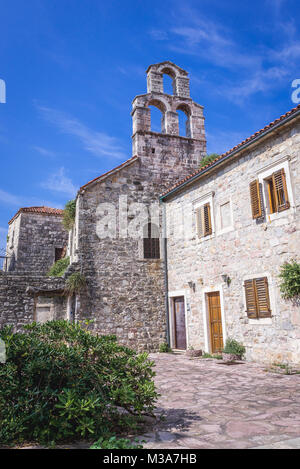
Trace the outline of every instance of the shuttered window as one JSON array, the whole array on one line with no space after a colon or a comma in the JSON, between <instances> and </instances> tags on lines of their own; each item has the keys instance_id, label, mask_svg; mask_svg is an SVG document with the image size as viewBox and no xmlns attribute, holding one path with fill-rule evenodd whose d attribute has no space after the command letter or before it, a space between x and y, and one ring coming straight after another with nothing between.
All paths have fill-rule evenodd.
<instances>
[{"instance_id":1,"label":"shuttered window","mask_svg":"<svg viewBox=\"0 0 300 469\"><path fill-rule=\"evenodd\" d=\"M252 218L255 219L260 218L262 215L262 207L260 189L259 182L260 181L256 180L250 183L250 194L252 213Z\"/></svg>"},{"instance_id":2,"label":"shuttered window","mask_svg":"<svg viewBox=\"0 0 300 469\"><path fill-rule=\"evenodd\" d=\"M201 237L205 237L212 234L211 210L210 203L207 203L202 206L196 209L196 219L198 236Z\"/></svg>"},{"instance_id":3,"label":"shuttered window","mask_svg":"<svg viewBox=\"0 0 300 469\"><path fill-rule=\"evenodd\" d=\"M274 211L279 212L288 209L290 206L288 198L286 183L286 179L284 169L275 172L272 176L273 187L274 195L273 194L275 209Z\"/></svg>"},{"instance_id":4,"label":"shuttered window","mask_svg":"<svg viewBox=\"0 0 300 469\"><path fill-rule=\"evenodd\" d=\"M252 319L264 318L271 317L271 312L269 294L268 282L267 277L263 277L255 279L246 280L244 284L246 301L246 309L248 317Z\"/></svg>"},{"instance_id":5,"label":"shuttered window","mask_svg":"<svg viewBox=\"0 0 300 469\"><path fill-rule=\"evenodd\" d=\"M159 259L160 257L160 247L159 232L156 226L150 223L148 223L145 228L144 231L143 248L144 246L144 258L147 259Z\"/></svg>"}]
</instances>

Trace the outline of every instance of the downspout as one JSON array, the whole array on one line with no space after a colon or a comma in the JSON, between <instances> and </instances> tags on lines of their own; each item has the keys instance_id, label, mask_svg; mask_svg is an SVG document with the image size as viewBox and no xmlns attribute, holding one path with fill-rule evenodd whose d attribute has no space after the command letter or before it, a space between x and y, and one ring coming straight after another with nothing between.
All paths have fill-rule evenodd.
<instances>
[{"instance_id":1,"label":"downspout","mask_svg":"<svg viewBox=\"0 0 300 469\"><path fill-rule=\"evenodd\" d=\"M166 207L162 200L161 203L163 208L162 212L163 216L163 236L164 244L163 242L164 248L164 274L165 294L165 298L166 320L166 327L167 341L169 348L170 346L170 335L169 314L169 310L168 289L168 268L167 247L167 240L166 219Z\"/></svg>"}]
</instances>

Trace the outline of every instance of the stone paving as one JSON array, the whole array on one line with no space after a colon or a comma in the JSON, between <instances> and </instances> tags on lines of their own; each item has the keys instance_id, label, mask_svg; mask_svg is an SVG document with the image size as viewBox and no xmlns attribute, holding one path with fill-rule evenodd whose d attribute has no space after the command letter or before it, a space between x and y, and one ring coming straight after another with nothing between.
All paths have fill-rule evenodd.
<instances>
[{"instance_id":1,"label":"stone paving","mask_svg":"<svg viewBox=\"0 0 300 469\"><path fill-rule=\"evenodd\" d=\"M221 360L190 358L183 354L152 354L150 358L155 361L157 375L155 379L160 396L156 413L159 418L152 431L143 436L145 448L189 449L258 448L300 448L300 375L285 375L266 372L264 366L258 364L241 362L230 366L224 364Z\"/></svg>"}]
</instances>

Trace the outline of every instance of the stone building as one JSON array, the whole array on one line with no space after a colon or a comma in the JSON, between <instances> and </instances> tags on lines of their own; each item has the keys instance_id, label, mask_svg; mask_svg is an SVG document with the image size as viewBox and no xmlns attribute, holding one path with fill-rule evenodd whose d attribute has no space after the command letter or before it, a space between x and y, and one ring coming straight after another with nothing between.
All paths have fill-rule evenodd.
<instances>
[{"instance_id":1,"label":"stone building","mask_svg":"<svg viewBox=\"0 0 300 469\"><path fill-rule=\"evenodd\" d=\"M204 129L203 108L190 98L188 73L170 62L164 62L149 67L147 71L147 93L136 97L132 105L133 134L132 139L133 157L116 168L80 187L77 198L76 221L70 240L69 251L72 263L76 263L87 279L87 290L80 293L77 298L76 317L94 319L94 329L101 333L117 334L120 342L142 349L153 350L166 340L165 287L163 244L161 240L161 222L162 216L158 201L160 193L172 184L196 169L206 152L206 143ZM162 112L161 132L152 132L151 127L151 112L149 106L155 106ZM163 91L163 74L172 76L174 95L169 95ZM186 114L186 136L179 136L178 109Z\"/></svg>"},{"instance_id":2,"label":"stone building","mask_svg":"<svg viewBox=\"0 0 300 469\"><path fill-rule=\"evenodd\" d=\"M63 227L62 222L63 210L46 207L26 207L19 210L9 222L9 226L6 251L6 262L3 269L9 272L25 272L46 273L56 260L62 257L65 253L68 240L68 234Z\"/></svg>"},{"instance_id":3,"label":"stone building","mask_svg":"<svg viewBox=\"0 0 300 469\"><path fill-rule=\"evenodd\" d=\"M300 142L300 105L212 162L167 190L160 199L164 203L168 238L167 243L168 261L167 266L169 307L168 311L171 346L181 348L200 348L209 353L220 351L227 337L236 339L246 346L246 357L250 360L269 362L300 362L300 310L299 303L283 299L280 293L278 276L281 264L292 259L299 260L300 200L300 173L299 164Z\"/></svg>"}]
</instances>

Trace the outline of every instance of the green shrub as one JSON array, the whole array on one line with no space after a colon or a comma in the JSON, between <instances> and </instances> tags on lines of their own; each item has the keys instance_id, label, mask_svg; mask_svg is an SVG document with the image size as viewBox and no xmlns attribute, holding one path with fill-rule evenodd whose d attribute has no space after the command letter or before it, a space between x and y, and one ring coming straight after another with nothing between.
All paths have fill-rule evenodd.
<instances>
[{"instance_id":1,"label":"green shrub","mask_svg":"<svg viewBox=\"0 0 300 469\"><path fill-rule=\"evenodd\" d=\"M69 257L65 257L65 258L60 259L53 264L53 265L48 272L48 276L59 277L61 277L65 272L70 263L70 259Z\"/></svg>"},{"instance_id":2,"label":"green shrub","mask_svg":"<svg viewBox=\"0 0 300 469\"><path fill-rule=\"evenodd\" d=\"M0 331L0 336L6 344L7 360L5 364L0 364L0 443L5 444L26 441L36 441L42 443L49 443L59 441L68 441L80 438L92 439L107 438L114 434L122 434L137 427L143 413L152 413L157 396L153 380L155 374L152 369L153 363L149 361L146 353L138 354L134 351L118 344L114 336L105 336L99 337L91 334L80 325L61 320L40 324L34 323L25 327L25 333L12 333L8 326Z\"/></svg>"},{"instance_id":3,"label":"green shrub","mask_svg":"<svg viewBox=\"0 0 300 469\"><path fill-rule=\"evenodd\" d=\"M238 355L242 357L243 357L246 351L245 347L234 339L228 338L226 341L225 347L223 351L225 353Z\"/></svg>"},{"instance_id":4,"label":"green shrub","mask_svg":"<svg viewBox=\"0 0 300 469\"><path fill-rule=\"evenodd\" d=\"M159 346L159 352L162 353L168 353L172 352L172 350L168 344L166 343L161 343Z\"/></svg>"},{"instance_id":5,"label":"green shrub","mask_svg":"<svg viewBox=\"0 0 300 469\"><path fill-rule=\"evenodd\" d=\"M65 229L69 231L70 230L71 230L73 226L75 221L76 211L76 201L75 199L67 202L64 209L63 218L62 222Z\"/></svg>"},{"instance_id":6,"label":"green shrub","mask_svg":"<svg viewBox=\"0 0 300 469\"><path fill-rule=\"evenodd\" d=\"M133 442L132 442L128 439L122 438L112 437L108 439L101 438L89 448L92 449L142 449L143 445L139 444L139 443L137 439Z\"/></svg>"},{"instance_id":7,"label":"green shrub","mask_svg":"<svg viewBox=\"0 0 300 469\"><path fill-rule=\"evenodd\" d=\"M75 272L68 277L65 284L65 289L66 293L71 294L78 292L86 286L86 279L84 275L78 272Z\"/></svg>"},{"instance_id":8,"label":"green shrub","mask_svg":"<svg viewBox=\"0 0 300 469\"><path fill-rule=\"evenodd\" d=\"M204 156L202 160L200 161L200 165L199 167L200 169L209 164L221 155L217 154L218 153L211 153L211 154Z\"/></svg>"},{"instance_id":9,"label":"green shrub","mask_svg":"<svg viewBox=\"0 0 300 469\"><path fill-rule=\"evenodd\" d=\"M281 279L280 290L282 294L283 298L289 299L296 297L300 295L300 264L293 260L289 263L287 262L281 266L281 271L279 277Z\"/></svg>"}]
</instances>

